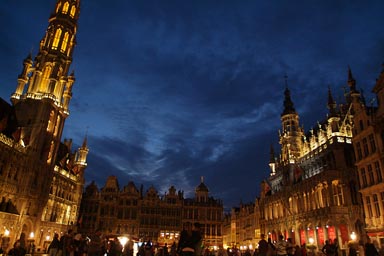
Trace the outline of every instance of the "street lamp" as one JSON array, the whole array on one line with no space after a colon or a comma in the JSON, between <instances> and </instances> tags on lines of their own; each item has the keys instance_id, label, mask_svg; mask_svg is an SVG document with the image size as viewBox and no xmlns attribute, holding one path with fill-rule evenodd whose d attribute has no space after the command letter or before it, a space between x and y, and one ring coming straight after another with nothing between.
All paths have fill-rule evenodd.
<instances>
[{"instance_id":1,"label":"street lamp","mask_svg":"<svg viewBox=\"0 0 384 256\"><path fill-rule=\"evenodd\" d=\"M32 255L34 252L34 232L30 232L28 241L29 243L29 251Z\"/></svg>"},{"instance_id":2,"label":"street lamp","mask_svg":"<svg viewBox=\"0 0 384 256\"><path fill-rule=\"evenodd\" d=\"M6 230L5 228L4 235L2 238L2 249L5 251L7 251L8 245L9 247L10 239L10 232L7 228Z\"/></svg>"},{"instance_id":3,"label":"street lamp","mask_svg":"<svg viewBox=\"0 0 384 256\"><path fill-rule=\"evenodd\" d=\"M315 251L314 253L316 247L314 243L314 238L312 237L310 237L309 240L308 250L309 248L311 252L311 255L315 256L313 255L315 255Z\"/></svg>"},{"instance_id":4,"label":"street lamp","mask_svg":"<svg viewBox=\"0 0 384 256\"><path fill-rule=\"evenodd\" d=\"M125 247L125 246L129 240L128 238L124 236L120 236L119 238L118 236L118 239L123 248L122 251L124 251Z\"/></svg>"},{"instance_id":5,"label":"street lamp","mask_svg":"<svg viewBox=\"0 0 384 256\"><path fill-rule=\"evenodd\" d=\"M357 235L356 236L355 232L352 232L350 235L352 241L356 241Z\"/></svg>"}]
</instances>

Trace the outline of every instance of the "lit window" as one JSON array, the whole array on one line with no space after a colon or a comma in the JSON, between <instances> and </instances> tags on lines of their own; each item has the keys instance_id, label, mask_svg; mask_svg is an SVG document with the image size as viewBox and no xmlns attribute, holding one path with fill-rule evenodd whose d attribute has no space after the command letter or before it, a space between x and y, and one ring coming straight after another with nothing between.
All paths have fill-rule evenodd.
<instances>
[{"instance_id":1,"label":"lit window","mask_svg":"<svg viewBox=\"0 0 384 256\"><path fill-rule=\"evenodd\" d=\"M49 66L49 65L45 67L43 72L42 81L40 89L42 92L46 92L48 87L49 81L51 80L49 80L52 70L52 66Z\"/></svg>"},{"instance_id":2,"label":"lit window","mask_svg":"<svg viewBox=\"0 0 384 256\"><path fill-rule=\"evenodd\" d=\"M73 18L75 16L76 8L74 5L71 7L70 16Z\"/></svg>"},{"instance_id":3,"label":"lit window","mask_svg":"<svg viewBox=\"0 0 384 256\"><path fill-rule=\"evenodd\" d=\"M63 41L61 47L61 52L62 52L64 53L66 49L68 42L69 37L69 33L67 31L64 35Z\"/></svg>"},{"instance_id":4,"label":"lit window","mask_svg":"<svg viewBox=\"0 0 384 256\"><path fill-rule=\"evenodd\" d=\"M344 204L344 200L343 193L342 189L340 185L336 183L333 183L332 185L333 195L334 205L339 206L340 206Z\"/></svg>"},{"instance_id":5,"label":"lit window","mask_svg":"<svg viewBox=\"0 0 384 256\"><path fill-rule=\"evenodd\" d=\"M376 217L379 217L380 215L380 211L379 202L377 194L374 194L373 196L373 200L375 211Z\"/></svg>"},{"instance_id":6,"label":"lit window","mask_svg":"<svg viewBox=\"0 0 384 256\"><path fill-rule=\"evenodd\" d=\"M378 161L376 161L375 164L375 170L377 178L377 182L382 182L383 180L381 172L380 165Z\"/></svg>"},{"instance_id":7,"label":"lit window","mask_svg":"<svg viewBox=\"0 0 384 256\"><path fill-rule=\"evenodd\" d=\"M359 141L356 145L357 155L357 159L360 160L362 159L362 154L361 145Z\"/></svg>"},{"instance_id":8,"label":"lit window","mask_svg":"<svg viewBox=\"0 0 384 256\"><path fill-rule=\"evenodd\" d=\"M63 14L67 14L68 12L69 7L69 3L67 2L65 2L63 6L62 12Z\"/></svg>"},{"instance_id":9,"label":"lit window","mask_svg":"<svg viewBox=\"0 0 384 256\"><path fill-rule=\"evenodd\" d=\"M368 186L367 178L365 168L361 168L360 172L362 180L362 185L361 183L362 188L364 188Z\"/></svg>"},{"instance_id":10,"label":"lit window","mask_svg":"<svg viewBox=\"0 0 384 256\"><path fill-rule=\"evenodd\" d=\"M366 202L367 210L366 215L370 218L374 217L373 216L372 208L371 203L370 197L368 196L366 196Z\"/></svg>"},{"instance_id":11,"label":"lit window","mask_svg":"<svg viewBox=\"0 0 384 256\"><path fill-rule=\"evenodd\" d=\"M368 143L366 138L364 138L363 141L363 145L364 157L367 157L369 154Z\"/></svg>"},{"instance_id":12,"label":"lit window","mask_svg":"<svg viewBox=\"0 0 384 256\"><path fill-rule=\"evenodd\" d=\"M56 50L58 48L58 44L59 44L62 31L60 28L58 29L57 29L55 34L53 43L52 48L52 49Z\"/></svg>"},{"instance_id":13,"label":"lit window","mask_svg":"<svg viewBox=\"0 0 384 256\"><path fill-rule=\"evenodd\" d=\"M371 150L372 152L376 152L376 147L375 140L373 134L370 134L369 137L370 144Z\"/></svg>"},{"instance_id":14,"label":"lit window","mask_svg":"<svg viewBox=\"0 0 384 256\"><path fill-rule=\"evenodd\" d=\"M61 2L60 1L57 5L56 9L56 13L58 13L61 6Z\"/></svg>"}]
</instances>

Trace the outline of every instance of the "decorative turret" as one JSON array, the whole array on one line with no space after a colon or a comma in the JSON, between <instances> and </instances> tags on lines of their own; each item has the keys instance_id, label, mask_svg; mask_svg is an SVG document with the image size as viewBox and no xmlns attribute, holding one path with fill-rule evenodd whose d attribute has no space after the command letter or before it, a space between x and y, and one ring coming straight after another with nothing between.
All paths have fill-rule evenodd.
<instances>
[{"instance_id":1,"label":"decorative turret","mask_svg":"<svg viewBox=\"0 0 384 256\"><path fill-rule=\"evenodd\" d=\"M328 87L328 99L327 106L330 112L330 116L335 116L336 114L336 107L337 105L334 99L333 98L330 87Z\"/></svg>"},{"instance_id":2,"label":"decorative turret","mask_svg":"<svg viewBox=\"0 0 384 256\"><path fill-rule=\"evenodd\" d=\"M269 163L270 171L270 176L272 176L276 174L276 165L275 154L274 149L272 144L271 143L270 150L270 159Z\"/></svg>"},{"instance_id":3,"label":"decorative turret","mask_svg":"<svg viewBox=\"0 0 384 256\"><path fill-rule=\"evenodd\" d=\"M206 202L208 199L208 195L209 191L207 187L204 183L204 178L205 177L201 176L201 183L196 187L195 192L195 196L198 202Z\"/></svg>"},{"instance_id":4,"label":"decorative turret","mask_svg":"<svg viewBox=\"0 0 384 256\"><path fill-rule=\"evenodd\" d=\"M33 62L31 53L24 61L22 70L18 78L18 83L15 91L11 97L11 100L15 108L21 130L21 137L26 147L30 148L29 153L38 155L42 161L46 161L47 165L52 165L55 161L56 156L65 121L69 114L69 105L72 94L72 87L75 81L74 74L68 75L76 42L77 22L80 12L80 0L57 0L55 8L49 19L48 27L44 36L40 42L38 53Z\"/></svg>"},{"instance_id":5,"label":"decorative turret","mask_svg":"<svg viewBox=\"0 0 384 256\"><path fill-rule=\"evenodd\" d=\"M89 148L87 146L87 136L85 136L82 146L80 147L76 153L75 160L75 164L77 167L77 171L79 172L85 169L87 165L87 156L89 152Z\"/></svg>"}]
</instances>

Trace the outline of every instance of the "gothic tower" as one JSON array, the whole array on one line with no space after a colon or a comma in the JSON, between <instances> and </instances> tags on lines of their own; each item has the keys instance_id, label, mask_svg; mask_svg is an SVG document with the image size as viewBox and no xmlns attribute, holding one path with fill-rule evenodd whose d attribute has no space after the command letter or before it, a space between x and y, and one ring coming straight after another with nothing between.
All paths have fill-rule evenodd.
<instances>
[{"instance_id":1,"label":"gothic tower","mask_svg":"<svg viewBox=\"0 0 384 256\"><path fill-rule=\"evenodd\" d=\"M69 114L69 103L72 96L72 87L75 80L73 72L69 73L73 53L76 42L77 21L79 17L80 8L80 0L57 0L56 6L54 11L49 18L49 24L46 33L40 43L39 51L33 62L30 54L24 61L22 71L18 78L18 84L16 90L11 97L21 129L20 134L20 142L25 146L30 148L30 153L46 163L50 166L54 164L60 141L65 121Z\"/></svg>"},{"instance_id":2,"label":"gothic tower","mask_svg":"<svg viewBox=\"0 0 384 256\"><path fill-rule=\"evenodd\" d=\"M84 172L87 165L86 157L89 151L86 138L76 153L71 150L71 140L61 141L65 121L69 114L69 105L72 95L72 87L75 81L74 74L69 71L76 42L77 22L80 11L80 0L56 0L56 5L49 19L48 27L44 36L40 43L38 52L34 60L31 53L24 61L15 92L11 96L12 106L1 100L0 116L7 117L1 121L0 130L0 183L4 184L0 188L0 226L7 230L12 243L19 237L22 232L26 234L36 234L35 241L36 248L42 248L46 237L51 237L52 232L64 232L77 221L79 208L84 184Z\"/></svg>"},{"instance_id":3,"label":"gothic tower","mask_svg":"<svg viewBox=\"0 0 384 256\"><path fill-rule=\"evenodd\" d=\"M282 162L294 163L296 159L301 156L302 142L303 134L303 130L300 126L299 121L299 116L295 110L294 105L291 99L290 91L287 86L284 93L285 96L284 101L284 109L282 115L281 113L282 130L279 141L282 147L281 152Z\"/></svg>"}]
</instances>

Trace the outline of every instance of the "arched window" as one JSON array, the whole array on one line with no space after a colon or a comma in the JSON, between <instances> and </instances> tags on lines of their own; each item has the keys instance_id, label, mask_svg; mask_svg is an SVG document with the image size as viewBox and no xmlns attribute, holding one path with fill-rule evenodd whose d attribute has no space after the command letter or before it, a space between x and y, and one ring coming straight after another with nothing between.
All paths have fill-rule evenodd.
<instances>
[{"instance_id":1,"label":"arched window","mask_svg":"<svg viewBox=\"0 0 384 256\"><path fill-rule=\"evenodd\" d=\"M337 181L333 181L332 184L332 186L333 202L335 206L342 206L344 203L344 198L343 194L342 187Z\"/></svg>"},{"instance_id":2,"label":"arched window","mask_svg":"<svg viewBox=\"0 0 384 256\"><path fill-rule=\"evenodd\" d=\"M53 66L47 65L44 69L43 73L41 86L40 89L42 92L46 92L48 87L50 75L51 75L52 67Z\"/></svg>"},{"instance_id":3,"label":"arched window","mask_svg":"<svg viewBox=\"0 0 384 256\"><path fill-rule=\"evenodd\" d=\"M60 1L57 5L56 9L56 13L58 13L61 6L61 2Z\"/></svg>"},{"instance_id":4,"label":"arched window","mask_svg":"<svg viewBox=\"0 0 384 256\"><path fill-rule=\"evenodd\" d=\"M76 10L76 7L73 5L71 8L70 13L70 17L74 18Z\"/></svg>"},{"instance_id":5,"label":"arched window","mask_svg":"<svg viewBox=\"0 0 384 256\"><path fill-rule=\"evenodd\" d=\"M63 14L67 14L69 9L69 3L67 2L65 2L63 6L62 12Z\"/></svg>"},{"instance_id":6,"label":"arched window","mask_svg":"<svg viewBox=\"0 0 384 256\"><path fill-rule=\"evenodd\" d=\"M54 136L56 137L58 133L59 128L61 120L60 115L58 115L57 118L57 120L54 131Z\"/></svg>"},{"instance_id":7,"label":"arched window","mask_svg":"<svg viewBox=\"0 0 384 256\"><path fill-rule=\"evenodd\" d=\"M62 52L64 53L66 49L68 42L69 37L69 33L67 31L64 35L62 44L61 45L61 52Z\"/></svg>"},{"instance_id":8,"label":"arched window","mask_svg":"<svg viewBox=\"0 0 384 256\"><path fill-rule=\"evenodd\" d=\"M56 31L54 38L53 45L52 44L52 49L57 50L60 40L62 32L61 28L58 28Z\"/></svg>"},{"instance_id":9,"label":"arched window","mask_svg":"<svg viewBox=\"0 0 384 256\"><path fill-rule=\"evenodd\" d=\"M50 113L50 117L49 118L47 127L47 131L50 132L53 130L54 123L53 122L54 117L54 113L53 109Z\"/></svg>"}]
</instances>

